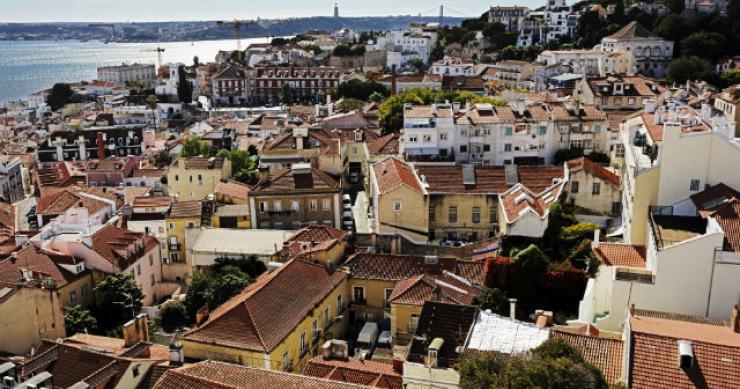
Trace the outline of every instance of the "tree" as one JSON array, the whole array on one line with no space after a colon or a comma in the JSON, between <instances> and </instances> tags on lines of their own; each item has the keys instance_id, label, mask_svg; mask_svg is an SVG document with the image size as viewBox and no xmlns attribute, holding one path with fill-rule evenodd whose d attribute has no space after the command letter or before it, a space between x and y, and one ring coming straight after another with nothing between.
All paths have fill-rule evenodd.
<instances>
[{"instance_id":1,"label":"tree","mask_svg":"<svg viewBox=\"0 0 740 389\"><path fill-rule=\"evenodd\" d=\"M682 57L673 60L669 66L667 73L667 78L668 82L672 82L683 83L687 80L693 80L702 79L708 75L714 73L711 65L706 60L693 56L695 57Z\"/></svg>"},{"instance_id":2,"label":"tree","mask_svg":"<svg viewBox=\"0 0 740 389\"><path fill-rule=\"evenodd\" d=\"M74 91L72 89L68 84L61 83L54 84L48 96L46 102L54 112L59 109L72 102L72 96L74 95Z\"/></svg>"},{"instance_id":3,"label":"tree","mask_svg":"<svg viewBox=\"0 0 740 389\"><path fill-rule=\"evenodd\" d=\"M199 58L198 56L194 56L193 59L193 66L196 68L200 65Z\"/></svg>"},{"instance_id":4,"label":"tree","mask_svg":"<svg viewBox=\"0 0 740 389\"><path fill-rule=\"evenodd\" d=\"M168 302L161 307L159 312L160 322L163 330L169 333L180 329L188 324L188 314L185 306L180 300L175 300Z\"/></svg>"},{"instance_id":5,"label":"tree","mask_svg":"<svg viewBox=\"0 0 740 389\"><path fill-rule=\"evenodd\" d=\"M247 184L254 184L258 176L256 163L251 157L248 151L236 149L238 150L220 150L217 156L227 159L231 162L232 176L235 180Z\"/></svg>"},{"instance_id":6,"label":"tree","mask_svg":"<svg viewBox=\"0 0 740 389\"><path fill-rule=\"evenodd\" d=\"M190 285L188 288L184 302L189 320L194 322L197 311L203 307L208 305L213 299L213 287L214 279L206 274L196 273L194 275Z\"/></svg>"},{"instance_id":7,"label":"tree","mask_svg":"<svg viewBox=\"0 0 740 389\"><path fill-rule=\"evenodd\" d=\"M715 32L699 31L688 36L681 41L681 51L684 56L695 56L709 60L713 62L725 53L726 43L725 37L721 34Z\"/></svg>"},{"instance_id":8,"label":"tree","mask_svg":"<svg viewBox=\"0 0 740 389\"><path fill-rule=\"evenodd\" d=\"M506 27L504 24L497 22L492 22L486 24L482 30L482 35L487 38L491 38L498 34L502 34L502 33L506 32Z\"/></svg>"},{"instance_id":9,"label":"tree","mask_svg":"<svg viewBox=\"0 0 740 389\"><path fill-rule=\"evenodd\" d=\"M156 108L158 101L157 96L155 95L148 95L146 99L146 104L149 109L152 109Z\"/></svg>"},{"instance_id":10,"label":"tree","mask_svg":"<svg viewBox=\"0 0 740 389\"><path fill-rule=\"evenodd\" d=\"M228 266L233 266L249 276L250 278L255 279L267 270L265 264L254 255L250 255L249 257L243 258L216 258L214 268L214 270L219 271Z\"/></svg>"},{"instance_id":11,"label":"tree","mask_svg":"<svg viewBox=\"0 0 740 389\"><path fill-rule=\"evenodd\" d=\"M160 167L164 167L169 166L169 165L172 161L172 159L167 149L157 152L154 156L154 162L156 166Z\"/></svg>"},{"instance_id":12,"label":"tree","mask_svg":"<svg viewBox=\"0 0 740 389\"><path fill-rule=\"evenodd\" d=\"M460 386L463 389L468 389L491 388L502 387L501 377L500 376L507 363L507 359L501 354L493 352L485 352L475 356L462 358L459 364Z\"/></svg>"},{"instance_id":13,"label":"tree","mask_svg":"<svg viewBox=\"0 0 740 389\"><path fill-rule=\"evenodd\" d=\"M740 84L740 69L734 69L726 72L722 73L721 77L725 80L726 85L731 85Z\"/></svg>"},{"instance_id":14,"label":"tree","mask_svg":"<svg viewBox=\"0 0 740 389\"><path fill-rule=\"evenodd\" d=\"M363 101L367 101L372 94L378 93L384 96L388 96L388 90L382 85L374 81L364 81L357 79L351 79L351 80L340 83L337 88L336 93L337 97L342 98L350 98Z\"/></svg>"},{"instance_id":15,"label":"tree","mask_svg":"<svg viewBox=\"0 0 740 389\"><path fill-rule=\"evenodd\" d=\"M182 149L180 155L182 157L207 156L211 155L211 146L208 142L204 141L197 137L192 136L183 140Z\"/></svg>"},{"instance_id":16,"label":"tree","mask_svg":"<svg viewBox=\"0 0 740 389\"><path fill-rule=\"evenodd\" d=\"M386 97L382 94L377 92L373 92L368 98L368 101L378 103L382 102L385 98Z\"/></svg>"},{"instance_id":17,"label":"tree","mask_svg":"<svg viewBox=\"0 0 740 389\"><path fill-rule=\"evenodd\" d=\"M339 108L344 111L348 111L359 110L363 108L365 104L362 100L360 100L352 98L343 98L339 104Z\"/></svg>"},{"instance_id":18,"label":"tree","mask_svg":"<svg viewBox=\"0 0 740 389\"><path fill-rule=\"evenodd\" d=\"M691 34L694 30L692 23L686 18L680 15L671 13L664 16L657 25L654 32L665 39L673 41L677 43L687 36Z\"/></svg>"},{"instance_id":19,"label":"tree","mask_svg":"<svg viewBox=\"0 0 740 389\"><path fill-rule=\"evenodd\" d=\"M178 69L178 75L177 92L180 103L190 104L192 102L193 86L191 82L187 79L187 75L184 66L181 65Z\"/></svg>"},{"instance_id":20,"label":"tree","mask_svg":"<svg viewBox=\"0 0 740 389\"><path fill-rule=\"evenodd\" d=\"M214 283L213 298L209 305L214 308L229 300L233 296L249 285L250 279L248 275L235 266L226 266L218 271L217 278L217 282Z\"/></svg>"},{"instance_id":21,"label":"tree","mask_svg":"<svg viewBox=\"0 0 740 389\"><path fill-rule=\"evenodd\" d=\"M485 288L478 298L479 305L481 310L490 310L495 313L504 315L508 314L509 308L509 299L505 292L497 288Z\"/></svg>"},{"instance_id":22,"label":"tree","mask_svg":"<svg viewBox=\"0 0 740 389\"><path fill-rule=\"evenodd\" d=\"M335 47L332 53L333 56L342 57L352 56L352 51L350 47L345 44L341 44L336 46Z\"/></svg>"},{"instance_id":23,"label":"tree","mask_svg":"<svg viewBox=\"0 0 740 389\"><path fill-rule=\"evenodd\" d=\"M64 324L67 335L71 336L78 333L89 332L94 330L97 324L97 320L92 316L89 310L85 309L79 305L74 306L68 306L64 308Z\"/></svg>"},{"instance_id":24,"label":"tree","mask_svg":"<svg viewBox=\"0 0 740 389\"><path fill-rule=\"evenodd\" d=\"M424 68L424 63L421 59L415 58L408 61L408 65L410 66L418 72L422 72Z\"/></svg>"},{"instance_id":25,"label":"tree","mask_svg":"<svg viewBox=\"0 0 740 389\"><path fill-rule=\"evenodd\" d=\"M288 83L284 83L281 88L280 93L280 100L281 104L288 106L292 105L293 103L293 91L289 84Z\"/></svg>"},{"instance_id":26,"label":"tree","mask_svg":"<svg viewBox=\"0 0 740 389\"><path fill-rule=\"evenodd\" d=\"M273 38L271 42L271 46L284 46L288 44L289 43L288 39L287 39L280 37L275 37L277 38Z\"/></svg>"},{"instance_id":27,"label":"tree","mask_svg":"<svg viewBox=\"0 0 740 389\"><path fill-rule=\"evenodd\" d=\"M99 323L108 329L119 326L129 320L135 317L136 313L141 310L144 295L142 290L131 274L127 273L120 273L107 275L94 289L100 298L100 314L97 318Z\"/></svg>"}]
</instances>

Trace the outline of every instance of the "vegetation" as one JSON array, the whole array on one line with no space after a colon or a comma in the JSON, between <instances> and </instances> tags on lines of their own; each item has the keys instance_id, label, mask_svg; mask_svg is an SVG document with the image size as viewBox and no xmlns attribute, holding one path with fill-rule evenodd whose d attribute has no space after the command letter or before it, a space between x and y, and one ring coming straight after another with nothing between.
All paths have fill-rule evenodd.
<instances>
[{"instance_id":1,"label":"vegetation","mask_svg":"<svg viewBox=\"0 0 740 389\"><path fill-rule=\"evenodd\" d=\"M341 100L339 104L339 108L344 111L349 111L358 110L362 109L365 104L362 100L360 100L352 98L346 98Z\"/></svg>"},{"instance_id":2,"label":"vegetation","mask_svg":"<svg viewBox=\"0 0 740 389\"><path fill-rule=\"evenodd\" d=\"M234 180L247 184L255 184L258 179L257 166L256 162L251 157L250 152L243 150L236 149L231 151L225 150L220 150L216 156L222 157L230 161L231 163L232 176Z\"/></svg>"},{"instance_id":3,"label":"vegetation","mask_svg":"<svg viewBox=\"0 0 740 389\"><path fill-rule=\"evenodd\" d=\"M714 70L709 62L696 56L691 57L683 57L673 60L669 66L667 74L667 78L668 82L672 82L683 83L687 80L691 80L713 78Z\"/></svg>"},{"instance_id":4,"label":"vegetation","mask_svg":"<svg viewBox=\"0 0 740 389\"><path fill-rule=\"evenodd\" d=\"M508 298L505 292L497 288L484 288L477 302L481 310L490 310L494 313L504 315L508 315L509 311L509 303Z\"/></svg>"},{"instance_id":5,"label":"vegetation","mask_svg":"<svg viewBox=\"0 0 740 389\"><path fill-rule=\"evenodd\" d=\"M370 96L376 93L384 97L389 95L389 91L382 85L374 81L364 81L356 79L351 79L351 80L340 83L337 88L336 93L337 97L342 98L350 98L365 101L369 100Z\"/></svg>"},{"instance_id":6,"label":"vegetation","mask_svg":"<svg viewBox=\"0 0 740 389\"><path fill-rule=\"evenodd\" d=\"M94 288L100 300L94 315L100 327L105 330L117 329L123 324L133 318L141 309L144 296L141 288L136 282L131 274L126 273L110 274Z\"/></svg>"},{"instance_id":7,"label":"vegetation","mask_svg":"<svg viewBox=\"0 0 740 389\"><path fill-rule=\"evenodd\" d=\"M157 167L162 168L170 165L172 161L172 158L169 153L167 149L157 152L154 156L154 163Z\"/></svg>"},{"instance_id":8,"label":"vegetation","mask_svg":"<svg viewBox=\"0 0 740 389\"><path fill-rule=\"evenodd\" d=\"M294 100L294 94L292 89L288 83L284 83L281 88L280 93L279 99L281 104L288 106L292 105L292 104Z\"/></svg>"},{"instance_id":9,"label":"vegetation","mask_svg":"<svg viewBox=\"0 0 740 389\"><path fill-rule=\"evenodd\" d=\"M181 103L190 104L192 101L193 90L193 86L191 82L187 78L187 74L185 70L184 66L180 66L178 70L178 77L177 90L178 98Z\"/></svg>"},{"instance_id":10,"label":"vegetation","mask_svg":"<svg viewBox=\"0 0 740 389\"><path fill-rule=\"evenodd\" d=\"M430 89L413 89L388 98L380 104L380 118L387 132L388 131L397 131L403 127L403 114L404 104L409 103L419 105L423 105L435 103L442 103L446 101L455 102L464 102L469 101L473 104L480 103L490 103L499 106L507 105L504 100L485 96L480 96L469 92L449 91L434 91Z\"/></svg>"},{"instance_id":11,"label":"vegetation","mask_svg":"<svg viewBox=\"0 0 740 389\"><path fill-rule=\"evenodd\" d=\"M604 389L608 388L606 381L599 370L585 361L580 352L560 339L549 339L533 350L531 354L505 355L493 352L466 357L461 360L459 368L461 381L460 385L462 389L485 388L543 388Z\"/></svg>"},{"instance_id":12,"label":"vegetation","mask_svg":"<svg viewBox=\"0 0 740 389\"><path fill-rule=\"evenodd\" d=\"M88 310L79 305L74 306L69 306L64 308L64 324L67 335L71 336L78 333L93 332L97 326L97 321Z\"/></svg>"},{"instance_id":13,"label":"vegetation","mask_svg":"<svg viewBox=\"0 0 740 389\"><path fill-rule=\"evenodd\" d=\"M335 47L332 53L333 56L339 57L343 57L360 56L364 55L366 50L364 46L356 46L352 47L344 44L340 44Z\"/></svg>"},{"instance_id":14,"label":"vegetation","mask_svg":"<svg viewBox=\"0 0 740 389\"><path fill-rule=\"evenodd\" d=\"M181 301L174 300L169 302L168 302L161 307L159 313L159 321L164 331L170 333L180 329L188 324L187 315L187 310L185 306Z\"/></svg>"},{"instance_id":15,"label":"vegetation","mask_svg":"<svg viewBox=\"0 0 740 389\"><path fill-rule=\"evenodd\" d=\"M187 138L183 141L182 148L180 155L182 157L209 156L211 155L211 146L208 142L204 141L197 137L194 136Z\"/></svg>"},{"instance_id":16,"label":"vegetation","mask_svg":"<svg viewBox=\"0 0 740 389\"><path fill-rule=\"evenodd\" d=\"M50 108L54 111L59 109L72 102L72 98L74 94L74 92L71 87L67 84L63 83L54 84L46 101Z\"/></svg>"}]
</instances>

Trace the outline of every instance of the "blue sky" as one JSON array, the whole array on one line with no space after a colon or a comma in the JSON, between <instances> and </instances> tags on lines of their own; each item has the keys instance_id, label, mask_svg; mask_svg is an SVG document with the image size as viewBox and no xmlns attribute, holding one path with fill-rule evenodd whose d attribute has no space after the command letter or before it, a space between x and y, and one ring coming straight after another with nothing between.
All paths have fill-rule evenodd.
<instances>
[{"instance_id":1,"label":"blue sky","mask_svg":"<svg viewBox=\"0 0 740 389\"><path fill-rule=\"evenodd\" d=\"M331 15L335 0L0 0L1 7L0 22L39 21L148 21L179 20L210 20L232 18L283 18L301 16ZM340 13L345 16L417 14L426 12L440 5L442 1L436 0L339 0ZM492 4L505 5L520 5L525 4L534 7L544 4L544 0L444 0L445 6L449 8L448 16L468 16L479 15Z\"/></svg>"}]
</instances>

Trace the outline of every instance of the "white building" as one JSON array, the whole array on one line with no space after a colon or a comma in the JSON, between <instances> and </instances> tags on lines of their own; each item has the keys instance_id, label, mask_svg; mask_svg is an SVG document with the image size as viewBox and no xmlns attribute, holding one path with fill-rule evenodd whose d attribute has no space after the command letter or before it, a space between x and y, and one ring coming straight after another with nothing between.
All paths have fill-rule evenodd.
<instances>
[{"instance_id":1,"label":"white building","mask_svg":"<svg viewBox=\"0 0 740 389\"><path fill-rule=\"evenodd\" d=\"M549 43L558 41L562 38L571 37L575 31L577 24L578 15L572 12L571 7L567 5L566 0L548 0L544 14L544 24L546 27L545 41Z\"/></svg>"},{"instance_id":2,"label":"white building","mask_svg":"<svg viewBox=\"0 0 740 389\"><path fill-rule=\"evenodd\" d=\"M206 228L186 230L185 242L188 253L187 259L194 268L206 268L214 265L217 258L246 258L253 255L266 264L272 261L277 253L283 248L284 242L288 241L295 231L283 230L241 229Z\"/></svg>"},{"instance_id":3,"label":"white building","mask_svg":"<svg viewBox=\"0 0 740 389\"><path fill-rule=\"evenodd\" d=\"M453 57L445 56L442 60L438 60L431 65L429 73L444 76L475 76L475 64L473 61L457 57Z\"/></svg>"},{"instance_id":4,"label":"white building","mask_svg":"<svg viewBox=\"0 0 740 389\"><path fill-rule=\"evenodd\" d=\"M386 65L388 68L395 66L400 69L406 68L409 62L416 59L421 60L424 65L428 63L432 50L436 47L438 34L436 26L420 24L421 25L412 25L407 29L392 30L377 38L377 42L367 47L367 51L384 51L386 54Z\"/></svg>"},{"instance_id":5,"label":"white building","mask_svg":"<svg viewBox=\"0 0 740 389\"><path fill-rule=\"evenodd\" d=\"M612 52L600 50L545 50L537 58L537 62L547 65L564 64L576 64L583 74L590 76L598 76L603 77L609 74L631 74L635 72L634 58L630 52Z\"/></svg>"},{"instance_id":6,"label":"white building","mask_svg":"<svg viewBox=\"0 0 740 389\"><path fill-rule=\"evenodd\" d=\"M528 7L512 6L491 6L488 14L489 18L489 22L495 22L503 24L506 28L507 31L517 33L520 31L523 22L529 13L530 11Z\"/></svg>"},{"instance_id":7,"label":"white building","mask_svg":"<svg viewBox=\"0 0 740 389\"><path fill-rule=\"evenodd\" d=\"M651 32L637 22L633 21L628 24L618 31L613 34L602 39L601 43L594 48L597 50L603 50L611 52L630 52L634 56L636 69L638 72L651 77L661 77L665 76L668 65L673 57L673 42L666 40Z\"/></svg>"},{"instance_id":8,"label":"white building","mask_svg":"<svg viewBox=\"0 0 740 389\"><path fill-rule=\"evenodd\" d=\"M125 64L118 66L113 66L97 67L97 80L124 85L128 82L136 81L141 82L147 85L155 81L157 77L155 65L151 64Z\"/></svg>"}]
</instances>

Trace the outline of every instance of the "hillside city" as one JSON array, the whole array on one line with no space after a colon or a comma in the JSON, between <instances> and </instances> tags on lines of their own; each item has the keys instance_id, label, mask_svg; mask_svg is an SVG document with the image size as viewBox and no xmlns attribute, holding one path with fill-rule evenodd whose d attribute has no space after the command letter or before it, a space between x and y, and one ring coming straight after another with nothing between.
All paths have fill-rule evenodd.
<instances>
[{"instance_id":1,"label":"hillside city","mask_svg":"<svg viewBox=\"0 0 740 389\"><path fill-rule=\"evenodd\" d=\"M238 20L219 22L240 48L186 63L170 63L166 49L157 49L158 64L127 63L97 68L96 80L56 84L0 109L0 389L76 388L196 389L201 388L740 388L740 172L740 33L740 0L582 1L549 0L536 9L516 5L481 8L481 16L447 24L441 10L438 21L416 22L392 30L313 29L241 48L241 28L254 22ZM343 26L338 5L327 19Z\"/></svg>"}]
</instances>

